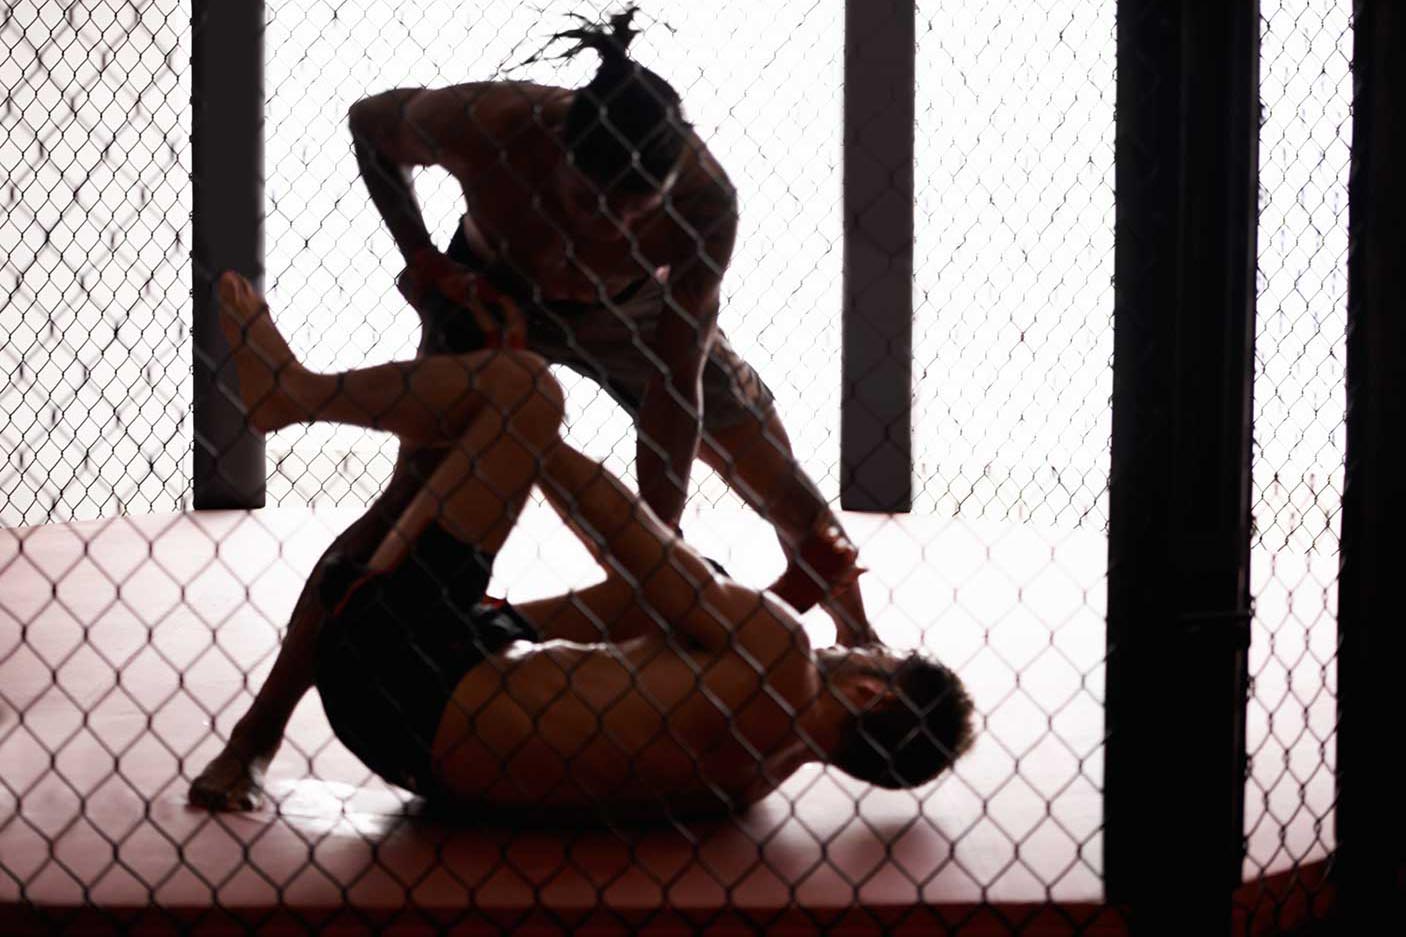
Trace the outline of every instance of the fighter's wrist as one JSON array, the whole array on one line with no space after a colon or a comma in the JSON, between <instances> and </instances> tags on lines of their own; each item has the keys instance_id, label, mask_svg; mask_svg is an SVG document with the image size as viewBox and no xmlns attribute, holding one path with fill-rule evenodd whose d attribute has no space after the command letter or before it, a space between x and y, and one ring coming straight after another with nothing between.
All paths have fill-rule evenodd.
<instances>
[{"instance_id":1,"label":"fighter's wrist","mask_svg":"<svg viewBox=\"0 0 1406 937\"><path fill-rule=\"evenodd\" d=\"M804 563L815 570L826 582L841 583L854 572L858 558L858 550L839 527L832 523L820 523L798 544L797 557Z\"/></svg>"},{"instance_id":2,"label":"fighter's wrist","mask_svg":"<svg viewBox=\"0 0 1406 937\"><path fill-rule=\"evenodd\" d=\"M281 741L281 733L270 737L269 733L242 726L237 726L224 746L223 755L247 766L262 768L267 766L279 749Z\"/></svg>"},{"instance_id":3,"label":"fighter's wrist","mask_svg":"<svg viewBox=\"0 0 1406 937\"><path fill-rule=\"evenodd\" d=\"M431 244L425 244L413 248L405 253L407 268L420 278L433 282L450 273L456 265Z\"/></svg>"}]
</instances>

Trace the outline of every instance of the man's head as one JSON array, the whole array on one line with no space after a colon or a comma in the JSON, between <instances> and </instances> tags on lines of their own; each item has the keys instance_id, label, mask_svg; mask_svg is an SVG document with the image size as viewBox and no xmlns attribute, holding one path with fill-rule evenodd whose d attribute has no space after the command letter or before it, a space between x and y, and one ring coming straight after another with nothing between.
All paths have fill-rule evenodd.
<instances>
[{"instance_id":1,"label":"man's head","mask_svg":"<svg viewBox=\"0 0 1406 937\"><path fill-rule=\"evenodd\" d=\"M827 649L816 656L830 691L843 702L839 739L828 761L858 779L889 789L913 787L935 778L970 747L973 737L973 704L960 679L951 670L922 652L899 654L882 647Z\"/></svg>"},{"instance_id":2,"label":"man's head","mask_svg":"<svg viewBox=\"0 0 1406 937\"><path fill-rule=\"evenodd\" d=\"M611 215L625 221L656 206L671 184L686 142L679 94L663 79L628 56L628 45L636 33L630 24L636 9L632 7L611 17L608 25L587 25L559 34L558 38L573 38L578 44L564 55L570 56L583 49L594 49L600 56L600 65L591 82L576 91L562 126L562 142L565 149L562 184L570 205L579 211L598 212L602 196Z\"/></svg>"}]
</instances>

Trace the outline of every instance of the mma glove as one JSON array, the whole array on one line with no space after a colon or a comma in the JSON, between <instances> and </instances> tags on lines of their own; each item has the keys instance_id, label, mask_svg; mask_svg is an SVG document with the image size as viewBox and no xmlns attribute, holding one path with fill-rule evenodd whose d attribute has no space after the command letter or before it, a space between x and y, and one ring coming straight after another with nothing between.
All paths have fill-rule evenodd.
<instances>
[{"instance_id":1,"label":"mma glove","mask_svg":"<svg viewBox=\"0 0 1406 937\"><path fill-rule=\"evenodd\" d=\"M865 570L857 564L858 549L835 525L827 525L814 531L801 543L786 570L770 590L798 611L804 612L825 598L834 596L853 585Z\"/></svg>"},{"instance_id":2,"label":"mma glove","mask_svg":"<svg viewBox=\"0 0 1406 937\"><path fill-rule=\"evenodd\" d=\"M526 347L526 324L520 309L514 300L494 287L487 279L451 259L433 247L427 246L412 251L407 258L407 266L397 279L397 286L402 296L419 312L432 290L471 313L484 336L484 348L512 348L521 349Z\"/></svg>"}]
</instances>

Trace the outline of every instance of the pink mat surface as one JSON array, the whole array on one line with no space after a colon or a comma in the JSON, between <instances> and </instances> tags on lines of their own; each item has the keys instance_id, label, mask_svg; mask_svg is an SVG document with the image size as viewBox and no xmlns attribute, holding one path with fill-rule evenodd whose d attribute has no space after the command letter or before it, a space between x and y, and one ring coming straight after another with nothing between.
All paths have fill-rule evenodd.
<instances>
[{"instance_id":1,"label":"pink mat surface","mask_svg":"<svg viewBox=\"0 0 1406 937\"><path fill-rule=\"evenodd\" d=\"M738 914L778 926L798 914L801 928L863 908L865 921L892 929L966 920L978 934L992 904L1047 921L1033 932L1121 932L1116 916L1101 912L1103 578L1106 544L1097 534L915 518L847 518L873 572L863 582L870 610L890 644L925 644L963 672L984 717L979 743L950 776L915 791L885 792L811 765L741 818L645 828L529 828L503 816L452 822L418 815L418 804L371 776L331 735L315 692L300 705L270 776L270 802L252 814L214 816L185 806L185 791L263 680L299 586L319 552L353 514L279 509L130 518L8 531L0 543L0 905L54 909L97 907L168 923L219 923L201 909L221 907L242 916L306 914L323 929L351 914L412 927L419 913L455 921L469 909L484 920L538 921L550 929L585 916L607 929L628 920L666 924L676 915ZM584 554L543 510L533 506L499 558L493 588L521 601L597 578ZM748 514L713 512L686 520L688 535L751 584L768 582L782 561L764 527ZM1280 866L1316 858L1307 842L1278 848ZM818 642L832 634L822 613L805 620ZM988 923L999 934L1010 924L1000 915Z\"/></svg>"}]
</instances>

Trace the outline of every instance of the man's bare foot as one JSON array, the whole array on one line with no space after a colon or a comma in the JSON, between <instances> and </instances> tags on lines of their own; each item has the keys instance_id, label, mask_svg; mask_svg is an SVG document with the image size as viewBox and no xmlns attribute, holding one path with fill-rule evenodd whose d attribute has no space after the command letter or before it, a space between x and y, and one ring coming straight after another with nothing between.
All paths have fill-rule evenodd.
<instances>
[{"instance_id":1,"label":"man's bare foot","mask_svg":"<svg viewBox=\"0 0 1406 937\"><path fill-rule=\"evenodd\" d=\"M247 412L249 425L259 432L272 432L311 416L300 403L298 389L311 375L298 362L271 318L267 304L245 277L228 270L218 279L219 323L231 350L239 382L239 391Z\"/></svg>"}]
</instances>

